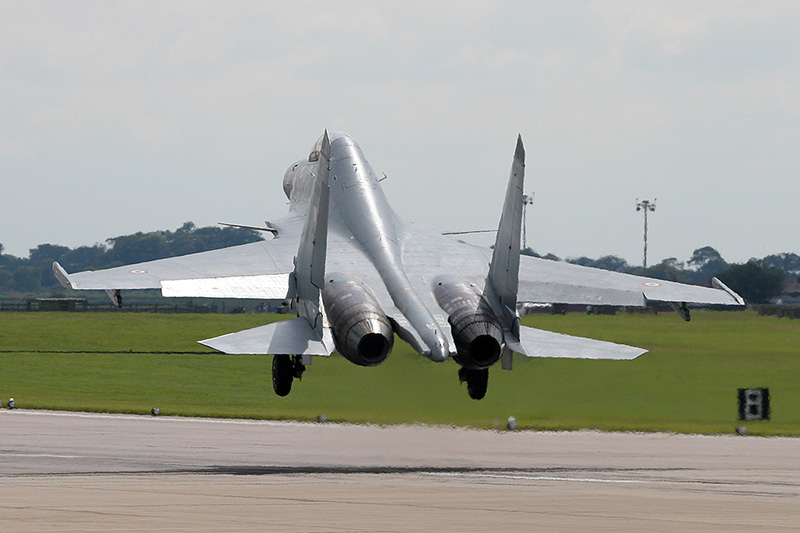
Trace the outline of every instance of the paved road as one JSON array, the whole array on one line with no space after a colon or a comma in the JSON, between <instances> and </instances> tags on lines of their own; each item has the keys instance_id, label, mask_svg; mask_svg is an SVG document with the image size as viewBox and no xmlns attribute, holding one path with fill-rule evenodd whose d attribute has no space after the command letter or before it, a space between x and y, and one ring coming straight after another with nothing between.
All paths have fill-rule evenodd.
<instances>
[{"instance_id":1,"label":"paved road","mask_svg":"<svg viewBox=\"0 0 800 533\"><path fill-rule=\"evenodd\" d=\"M109 415L0 409L0 531L296 531L319 532L360 531L460 531L635 530L662 531L797 530L800 526L800 440L776 438L679 436L659 434L501 432L412 426L389 427Z\"/></svg>"}]
</instances>

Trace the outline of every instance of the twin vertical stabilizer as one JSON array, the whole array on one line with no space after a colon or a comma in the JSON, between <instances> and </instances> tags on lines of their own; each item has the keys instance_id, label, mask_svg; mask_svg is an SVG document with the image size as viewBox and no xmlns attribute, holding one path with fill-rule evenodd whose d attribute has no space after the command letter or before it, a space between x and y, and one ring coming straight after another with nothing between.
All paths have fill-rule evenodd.
<instances>
[{"instance_id":1,"label":"twin vertical stabilizer","mask_svg":"<svg viewBox=\"0 0 800 533\"><path fill-rule=\"evenodd\" d=\"M326 257L330 191L328 177L330 168L331 148L327 129L323 136L320 156L303 229L295 261L295 270L290 276L290 298L294 300L299 316L292 320L274 323L202 341L200 343L225 353L240 354L265 353L270 354L313 355L330 355L334 349L334 342L329 328L324 327L319 295L325 284L325 261Z\"/></svg>"},{"instance_id":2,"label":"twin vertical stabilizer","mask_svg":"<svg viewBox=\"0 0 800 533\"><path fill-rule=\"evenodd\" d=\"M505 345L502 357L502 368L511 369L511 350L530 357L558 357L604 359L633 359L647 350L606 342L569 336L520 326L518 314L516 310L519 278L525 161L525 152L520 135L517 143L503 208L488 275L488 282L502 310L501 320L505 328Z\"/></svg>"},{"instance_id":3,"label":"twin vertical stabilizer","mask_svg":"<svg viewBox=\"0 0 800 533\"><path fill-rule=\"evenodd\" d=\"M322 331L322 314L320 308L320 291L324 289L330 190L328 179L330 167L331 147L327 129L323 136L317 170L311 194L306 217L295 262L295 270L293 275L295 287L295 300L299 315L308 321L309 325L321 335Z\"/></svg>"},{"instance_id":4,"label":"twin vertical stabilizer","mask_svg":"<svg viewBox=\"0 0 800 533\"><path fill-rule=\"evenodd\" d=\"M518 136L516 147L502 212L488 275L488 281L501 305L506 319L513 322L516 315L517 296L519 280L521 229L525 164L525 152L521 137Z\"/></svg>"}]
</instances>

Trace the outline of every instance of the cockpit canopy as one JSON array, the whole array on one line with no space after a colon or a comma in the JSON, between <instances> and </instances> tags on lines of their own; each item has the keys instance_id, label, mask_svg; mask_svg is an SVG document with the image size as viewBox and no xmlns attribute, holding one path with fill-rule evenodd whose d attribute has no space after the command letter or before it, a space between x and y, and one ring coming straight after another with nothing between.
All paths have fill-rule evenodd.
<instances>
[{"instance_id":1,"label":"cockpit canopy","mask_svg":"<svg viewBox=\"0 0 800 533\"><path fill-rule=\"evenodd\" d=\"M356 142L344 132L338 131L332 131L328 133L330 142L332 142L336 139L344 139L344 144L358 146ZM315 162L319 160L322 144L323 136L320 136L313 146L308 157L308 162Z\"/></svg>"},{"instance_id":2,"label":"cockpit canopy","mask_svg":"<svg viewBox=\"0 0 800 533\"><path fill-rule=\"evenodd\" d=\"M322 144L323 136L320 136L315 143L312 148L308 157L308 162L315 162L319 160L321 149Z\"/></svg>"}]
</instances>

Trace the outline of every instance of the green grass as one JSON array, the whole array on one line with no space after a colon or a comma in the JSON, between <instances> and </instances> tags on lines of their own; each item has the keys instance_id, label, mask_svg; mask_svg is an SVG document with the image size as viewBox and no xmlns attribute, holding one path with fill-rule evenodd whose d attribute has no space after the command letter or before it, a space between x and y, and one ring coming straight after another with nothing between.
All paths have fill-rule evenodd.
<instances>
[{"instance_id":1,"label":"green grass","mask_svg":"<svg viewBox=\"0 0 800 533\"><path fill-rule=\"evenodd\" d=\"M800 321L759 316L751 312L696 312L691 323L685 323L673 313L594 316L571 314L564 316L538 315L522 319L525 325L648 348L650 352L633 361L597 361L515 358L513 372L491 369L487 397L480 401L471 400L458 380L456 363L435 364L421 357L399 340L387 361L376 368L359 368L335 354L329 358L317 358L287 398L275 397L271 387L271 357L222 355L196 344L196 340L260 325L279 316L253 315L180 315L64 313L0 313L0 398L15 397L18 407L136 413L159 407L163 413L177 415L312 420L321 413L334 421L387 424L416 422L477 427L503 427L508 416L515 416L521 428L628 430L704 433L731 433L740 423L737 418L737 388L769 386L772 398L772 421L746 423L750 435L800 435Z\"/></svg>"}]
</instances>

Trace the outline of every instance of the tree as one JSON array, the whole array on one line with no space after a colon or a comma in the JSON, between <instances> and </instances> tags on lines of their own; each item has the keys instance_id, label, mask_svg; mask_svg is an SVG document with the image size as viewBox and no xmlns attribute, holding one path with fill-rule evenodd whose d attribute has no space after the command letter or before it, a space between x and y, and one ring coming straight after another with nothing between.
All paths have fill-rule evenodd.
<instances>
[{"instance_id":1,"label":"tree","mask_svg":"<svg viewBox=\"0 0 800 533\"><path fill-rule=\"evenodd\" d=\"M544 256L539 254L531 248L529 247L521 249L521 255L531 256L533 257L545 259L555 261L561 261L561 258L552 253L548 253ZM494 248L493 244L491 248Z\"/></svg>"},{"instance_id":2,"label":"tree","mask_svg":"<svg viewBox=\"0 0 800 533\"><path fill-rule=\"evenodd\" d=\"M625 259L612 255L607 255L595 260L589 258L584 256L576 259L569 259L568 262L574 264L606 270L620 272L630 272L632 268Z\"/></svg>"},{"instance_id":3,"label":"tree","mask_svg":"<svg viewBox=\"0 0 800 533\"><path fill-rule=\"evenodd\" d=\"M720 280L743 297L749 303L766 303L782 294L784 283L784 274L776 268L764 266L752 261L744 264L732 265L717 275Z\"/></svg>"},{"instance_id":4,"label":"tree","mask_svg":"<svg viewBox=\"0 0 800 533\"><path fill-rule=\"evenodd\" d=\"M552 253L548 253L540 258L544 259L558 262L562 261L560 257Z\"/></svg>"},{"instance_id":5,"label":"tree","mask_svg":"<svg viewBox=\"0 0 800 533\"><path fill-rule=\"evenodd\" d=\"M174 232L166 232L167 242L173 255L182 255L216 249L263 240L262 236L256 231L244 228L224 227L226 228L211 227L196 228L192 222L186 222L183 226Z\"/></svg>"},{"instance_id":6,"label":"tree","mask_svg":"<svg viewBox=\"0 0 800 533\"><path fill-rule=\"evenodd\" d=\"M30 250L28 262L29 266L38 269L40 278L39 287L35 289L17 289L26 292L38 290L43 287L46 288L57 288L59 284L52 273L52 265L54 261L60 260L63 255L71 250L67 247L48 243L38 245L37 247Z\"/></svg>"},{"instance_id":7,"label":"tree","mask_svg":"<svg viewBox=\"0 0 800 533\"><path fill-rule=\"evenodd\" d=\"M3 292L10 290L12 287L12 274L8 270L3 267L0 267L0 291Z\"/></svg>"},{"instance_id":8,"label":"tree","mask_svg":"<svg viewBox=\"0 0 800 533\"><path fill-rule=\"evenodd\" d=\"M51 244L41 244L29 251L29 261L32 265L49 264L60 259L64 254L70 251L70 248L65 246Z\"/></svg>"},{"instance_id":9,"label":"tree","mask_svg":"<svg viewBox=\"0 0 800 533\"><path fill-rule=\"evenodd\" d=\"M760 261L763 266L776 268L782 271L787 279L793 280L800 277L800 256L794 253L781 253L767 256Z\"/></svg>"},{"instance_id":10,"label":"tree","mask_svg":"<svg viewBox=\"0 0 800 533\"><path fill-rule=\"evenodd\" d=\"M673 257L665 259L658 264L644 269L637 269L634 274L670 281L684 281L687 276L683 263Z\"/></svg>"},{"instance_id":11,"label":"tree","mask_svg":"<svg viewBox=\"0 0 800 533\"><path fill-rule=\"evenodd\" d=\"M22 292L35 292L41 289L41 271L39 267L35 266L18 266L15 270L12 276L12 289Z\"/></svg>"},{"instance_id":12,"label":"tree","mask_svg":"<svg viewBox=\"0 0 800 533\"><path fill-rule=\"evenodd\" d=\"M85 270L95 270L103 268L110 262L107 253L106 247L101 244L96 244L93 246L82 246L71 250L63 255L60 262L65 269L69 272L77 272Z\"/></svg>"},{"instance_id":13,"label":"tree","mask_svg":"<svg viewBox=\"0 0 800 533\"><path fill-rule=\"evenodd\" d=\"M109 252L110 259L115 263L122 264L129 264L147 261L169 257L173 255L167 243L165 232L161 231L155 231L147 233L138 232L134 234L107 239L107 242L113 246Z\"/></svg>"},{"instance_id":14,"label":"tree","mask_svg":"<svg viewBox=\"0 0 800 533\"><path fill-rule=\"evenodd\" d=\"M707 283L720 272L728 267L728 263L724 260L717 250L709 246L694 250L692 257L688 261L688 266L693 273L689 275L688 281L692 281L702 283Z\"/></svg>"},{"instance_id":15,"label":"tree","mask_svg":"<svg viewBox=\"0 0 800 533\"><path fill-rule=\"evenodd\" d=\"M23 263L24 261L14 256L2 253L3 249L4 249L2 244L0 244L0 266L3 266L10 270Z\"/></svg>"}]
</instances>

